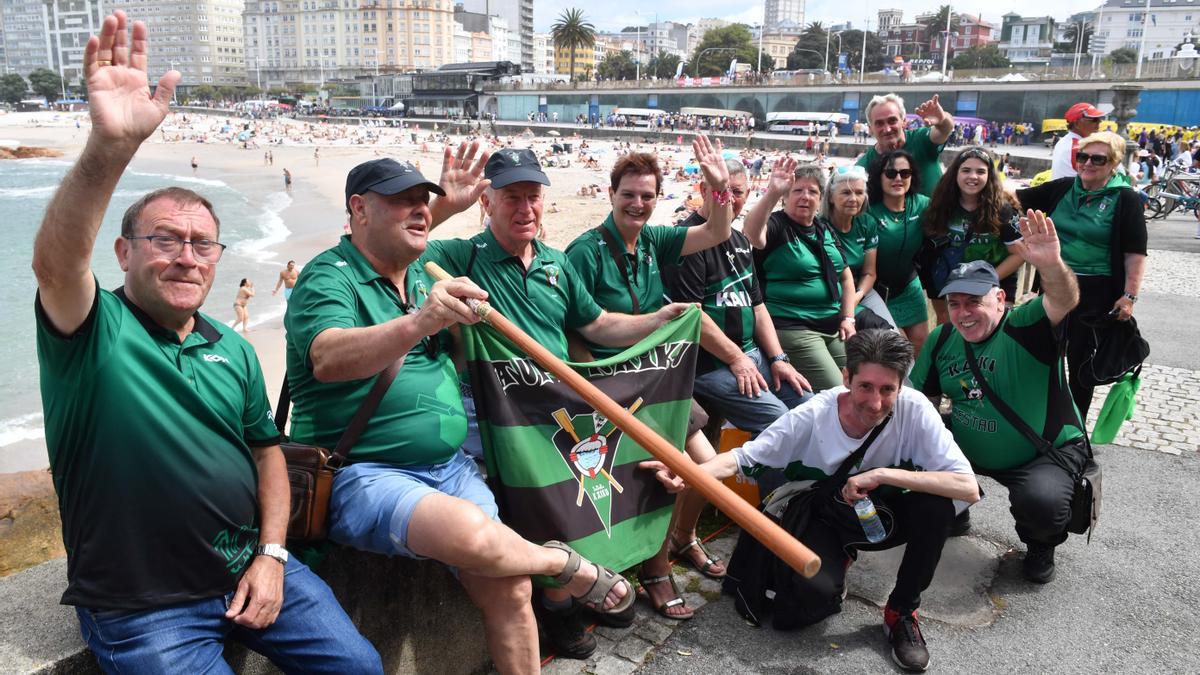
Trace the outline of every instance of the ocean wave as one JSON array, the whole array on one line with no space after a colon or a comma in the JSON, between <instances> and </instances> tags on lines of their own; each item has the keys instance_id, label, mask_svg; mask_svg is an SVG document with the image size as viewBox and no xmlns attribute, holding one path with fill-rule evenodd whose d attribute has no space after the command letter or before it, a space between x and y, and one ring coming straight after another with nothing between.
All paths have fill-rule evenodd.
<instances>
[{"instance_id":1,"label":"ocean wave","mask_svg":"<svg viewBox=\"0 0 1200 675\"><path fill-rule=\"evenodd\" d=\"M48 186L5 188L0 188L0 199L7 198L32 198L41 199L50 197L57 189L58 185L46 185Z\"/></svg>"},{"instance_id":2,"label":"ocean wave","mask_svg":"<svg viewBox=\"0 0 1200 675\"><path fill-rule=\"evenodd\" d=\"M278 253L267 249L285 241L291 232L286 226L281 214L292 202L292 197L284 191L269 193L264 200L262 211L255 221L260 237L243 239L233 244L232 249L238 255L260 263L274 258Z\"/></svg>"},{"instance_id":3,"label":"ocean wave","mask_svg":"<svg viewBox=\"0 0 1200 675\"><path fill-rule=\"evenodd\" d=\"M43 414L40 412L36 412L0 421L0 448L20 441L40 439L44 437Z\"/></svg>"},{"instance_id":4,"label":"ocean wave","mask_svg":"<svg viewBox=\"0 0 1200 675\"><path fill-rule=\"evenodd\" d=\"M213 187L230 187L227 183L221 180L213 179L208 179L178 174L150 172L126 171L127 174L135 175L140 177L157 178L166 178L175 183L188 183Z\"/></svg>"}]
</instances>

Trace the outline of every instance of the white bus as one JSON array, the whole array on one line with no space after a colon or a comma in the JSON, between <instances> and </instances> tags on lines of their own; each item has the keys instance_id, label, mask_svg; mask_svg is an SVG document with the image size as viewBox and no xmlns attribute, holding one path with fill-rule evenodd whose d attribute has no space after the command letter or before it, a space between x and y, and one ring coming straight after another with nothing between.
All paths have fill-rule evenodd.
<instances>
[{"instance_id":1,"label":"white bus","mask_svg":"<svg viewBox=\"0 0 1200 675\"><path fill-rule=\"evenodd\" d=\"M630 125L636 126L647 127L651 126L653 119L662 116L669 115L668 111L657 109L650 109L627 107L617 107L612 110L612 114L625 117Z\"/></svg>"},{"instance_id":2,"label":"white bus","mask_svg":"<svg viewBox=\"0 0 1200 675\"><path fill-rule=\"evenodd\" d=\"M744 118L750 117L752 113L738 110L720 109L696 107L681 107L680 114L686 116L709 117Z\"/></svg>"},{"instance_id":3,"label":"white bus","mask_svg":"<svg viewBox=\"0 0 1200 675\"><path fill-rule=\"evenodd\" d=\"M768 132L802 134L808 132L812 124L818 134L826 129L831 121L839 125L849 124L849 115L842 113L788 112L767 113L766 120Z\"/></svg>"}]
</instances>

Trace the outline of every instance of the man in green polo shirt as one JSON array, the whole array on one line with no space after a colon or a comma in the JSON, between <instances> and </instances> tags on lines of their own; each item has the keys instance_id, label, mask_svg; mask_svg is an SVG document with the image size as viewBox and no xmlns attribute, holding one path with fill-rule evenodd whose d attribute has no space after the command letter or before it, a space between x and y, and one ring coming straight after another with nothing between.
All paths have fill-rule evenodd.
<instances>
[{"instance_id":1,"label":"man in green polo shirt","mask_svg":"<svg viewBox=\"0 0 1200 675\"><path fill-rule=\"evenodd\" d=\"M468 277L489 294L489 303L561 360L568 358L566 330L576 330L590 341L615 348L631 346L686 309L684 304L667 305L652 313L635 315L604 311L581 284L577 272L564 253L545 245L536 238L542 226L543 187L551 184L534 153L527 149L507 149L494 152L486 163L485 176L491 183L479 199L490 220L489 228L470 239L431 240L422 261L433 260L453 275ZM596 642L571 596L562 589L544 588L534 603L544 631L559 656L584 659L596 649ZM469 384L463 383L463 399L474 431L474 401ZM634 616L632 606L625 621L620 617L606 618L606 623L628 625Z\"/></svg>"},{"instance_id":2,"label":"man in green polo shirt","mask_svg":"<svg viewBox=\"0 0 1200 675\"><path fill-rule=\"evenodd\" d=\"M475 147L457 157L467 183L455 192L467 198L446 200L443 187L426 179L412 164L384 158L359 164L348 174L345 191L351 234L309 262L300 275L286 313L288 378L293 400L292 437L302 442L330 445L336 441L381 371L399 360L401 367L358 442L349 453L350 464L337 472L330 501L330 540L380 554L434 559L454 567L469 597L481 609L490 653L499 672L535 672L538 667L538 639L532 610L530 574L553 576L568 592L601 612L621 612L635 600L631 585L612 571L585 561L557 541L535 546L496 520L497 505L473 461L460 450L467 434L467 421L446 334L449 327L479 320L463 300L488 298L488 294L465 278L434 282L419 263L432 225L469 206L488 184L479 178L485 156L471 167ZM433 211L430 194L447 207Z\"/></svg>"},{"instance_id":3,"label":"man in green polo shirt","mask_svg":"<svg viewBox=\"0 0 1200 675\"><path fill-rule=\"evenodd\" d=\"M891 151L903 148L913 155L919 175L920 194L931 197L943 172L940 162L940 154L954 129L954 117L942 108L937 94L920 105L913 111L928 125L913 131L906 131L907 117L903 99L893 92L883 96L874 96L866 107L865 112L870 130L876 142L855 163L867 169L877 158Z\"/></svg>"},{"instance_id":4,"label":"man in green polo shirt","mask_svg":"<svg viewBox=\"0 0 1200 675\"><path fill-rule=\"evenodd\" d=\"M126 279L115 293L100 289L89 265L108 200L139 146L162 122L181 74L167 71L151 98L146 72L147 26L136 22L129 40L123 11L105 18L99 37L91 37L84 54L92 129L84 149L51 201L35 242L37 344L48 451L61 513L68 566L63 604L74 604L84 638L103 671L127 673L193 672L228 669L222 660L223 640L232 633L285 669L332 673L383 673L380 657L337 604L327 585L283 549L289 514L289 483L255 351L236 332L198 312L211 287L225 244L219 243L219 223L210 202L188 189L166 188L146 194L126 211L114 249Z\"/></svg>"},{"instance_id":5,"label":"man in green polo shirt","mask_svg":"<svg viewBox=\"0 0 1200 675\"><path fill-rule=\"evenodd\" d=\"M1044 584L1054 577L1054 548L1066 539L1076 472L1080 471L1088 455L1079 414L1072 401L1064 373L1064 319L1079 301L1075 276L1063 263L1053 221L1040 212L1030 211L1021 223L1022 239L1016 244L1022 257L1036 267L1042 282L1044 295L1006 312L1005 296L994 268L984 260L964 263L951 273L941 293L947 300L950 323L937 327L927 340L910 376L913 387L932 397L946 395L953 404L951 427L954 437L978 473L991 476L1007 487L1018 536L1028 546L1022 569L1029 580ZM967 364L971 353L989 388L1054 449L1043 452L1000 411Z\"/></svg>"}]
</instances>

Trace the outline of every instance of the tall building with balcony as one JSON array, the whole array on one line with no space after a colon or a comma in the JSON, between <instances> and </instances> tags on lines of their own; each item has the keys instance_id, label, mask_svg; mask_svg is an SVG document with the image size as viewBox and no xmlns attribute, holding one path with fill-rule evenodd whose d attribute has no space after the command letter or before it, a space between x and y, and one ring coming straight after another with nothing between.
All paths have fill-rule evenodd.
<instances>
[{"instance_id":1,"label":"tall building with balcony","mask_svg":"<svg viewBox=\"0 0 1200 675\"><path fill-rule=\"evenodd\" d=\"M764 25L768 33L777 31L781 23L789 21L803 26L805 13L805 0L765 0L765 16Z\"/></svg>"},{"instance_id":2,"label":"tall building with balcony","mask_svg":"<svg viewBox=\"0 0 1200 675\"><path fill-rule=\"evenodd\" d=\"M899 9L881 9L877 11L877 21L878 31L881 35L886 33L892 28L901 24L903 16L903 10Z\"/></svg>"},{"instance_id":3,"label":"tall building with balcony","mask_svg":"<svg viewBox=\"0 0 1200 675\"><path fill-rule=\"evenodd\" d=\"M597 50L595 46L578 47L574 51L575 58L574 65L574 70L571 69L571 50L563 47L555 47L554 51L555 57L555 72L559 74L570 75L576 80L585 80L593 76L598 61L596 57Z\"/></svg>"},{"instance_id":4,"label":"tall building with balcony","mask_svg":"<svg viewBox=\"0 0 1200 675\"><path fill-rule=\"evenodd\" d=\"M243 86L247 85L242 14L243 0L202 0L198 1L166 0L151 3L140 0L112 0L103 7L105 12L118 9L125 10L131 19L143 21L147 25L149 45L148 71L152 81L173 67L184 75L180 85L184 91L200 85L221 86Z\"/></svg>"},{"instance_id":5,"label":"tall building with balcony","mask_svg":"<svg viewBox=\"0 0 1200 675\"><path fill-rule=\"evenodd\" d=\"M1022 17L1012 12L1002 17L1002 26L998 47L1001 52L1014 66L1041 66L1049 63L1053 47L1053 37L1055 33L1055 21L1051 16L1035 17Z\"/></svg>"},{"instance_id":6,"label":"tall building with balcony","mask_svg":"<svg viewBox=\"0 0 1200 675\"><path fill-rule=\"evenodd\" d=\"M466 11L501 16L507 21L509 29L517 38L520 44L520 58L511 58L512 62L521 64L523 72L532 72L534 68L533 19L534 21L533 0L459 0Z\"/></svg>"},{"instance_id":7,"label":"tall building with balcony","mask_svg":"<svg viewBox=\"0 0 1200 675\"><path fill-rule=\"evenodd\" d=\"M265 89L274 86L297 89L332 81L347 81L376 74L432 69L455 61L455 25L453 0L245 0L245 69L250 80Z\"/></svg>"},{"instance_id":8,"label":"tall building with balcony","mask_svg":"<svg viewBox=\"0 0 1200 675\"><path fill-rule=\"evenodd\" d=\"M1144 58L1153 60L1171 57L1187 35L1200 36L1200 0L1151 0L1149 18L1145 15L1146 1L1108 0L1096 12L1097 27L1094 35L1104 39L1092 41L1098 52L1106 54L1120 48L1139 50L1145 32Z\"/></svg>"},{"instance_id":9,"label":"tall building with balcony","mask_svg":"<svg viewBox=\"0 0 1200 675\"><path fill-rule=\"evenodd\" d=\"M3 34L3 65L6 73L16 73L26 77L34 70L44 67L58 73L69 87L79 88L79 81L82 76L82 59L84 49L90 36L98 31L103 18L101 3L90 0L3 0L0 4L0 30Z\"/></svg>"}]
</instances>

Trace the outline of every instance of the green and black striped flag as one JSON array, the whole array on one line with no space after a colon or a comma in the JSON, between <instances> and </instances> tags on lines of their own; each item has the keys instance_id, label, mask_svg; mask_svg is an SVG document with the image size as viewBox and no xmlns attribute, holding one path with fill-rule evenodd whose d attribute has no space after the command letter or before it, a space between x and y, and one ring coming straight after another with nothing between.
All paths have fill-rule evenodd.
<instances>
[{"instance_id":1,"label":"green and black striped flag","mask_svg":"<svg viewBox=\"0 0 1200 675\"><path fill-rule=\"evenodd\" d=\"M465 347L489 476L504 522L529 541L563 540L590 560L621 571L652 556L663 544L674 500L648 470L638 469L637 463L652 457L569 388L485 324L464 328ZM688 422L699 336L700 310L693 308L620 354L598 362L568 364L677 448L683 449Z\"/></svg>"}]
</instances>

